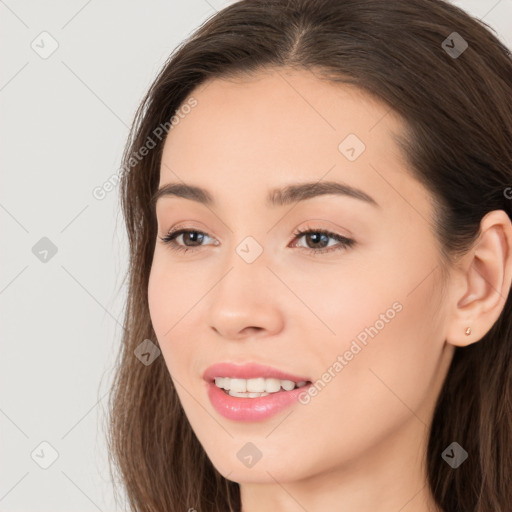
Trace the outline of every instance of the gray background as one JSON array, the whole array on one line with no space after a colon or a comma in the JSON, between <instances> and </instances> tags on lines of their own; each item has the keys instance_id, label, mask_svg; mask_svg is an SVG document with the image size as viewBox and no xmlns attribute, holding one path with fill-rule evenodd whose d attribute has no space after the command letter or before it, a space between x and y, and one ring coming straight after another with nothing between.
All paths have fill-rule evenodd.
<instances>
[{"instance_id":1,"label":"gray background","mask_svg":"<svg viewBox=\"0 0 512 512\"><path fill-rule=\"evenodd\" d=\"M115 510L103 431L108 391L115 356L122 331L123 311L126 288L122 282L127 263L127 245L116 187L100 201L91 192L117 172L129 125L139 102L169 53L206 18L232 1L200 0L161 1L81 0L44 2L0 0L0 116L1 144L0 231L1 235L0 296L1 333L0 382L0 512ZM512 49L512 0L474 0L453 2L492 26L500 38ZM47 441L59 455L46 470L40 466L52 462L52 448L40 444ZM54 44L59 47L47 57Z\"/></svg>"}]
</instances>

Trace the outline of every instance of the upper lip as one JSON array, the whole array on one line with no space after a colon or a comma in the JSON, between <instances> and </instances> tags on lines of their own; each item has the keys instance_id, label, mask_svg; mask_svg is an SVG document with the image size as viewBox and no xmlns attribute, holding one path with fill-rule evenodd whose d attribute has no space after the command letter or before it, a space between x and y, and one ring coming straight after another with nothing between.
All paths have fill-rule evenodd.
<instances>
[{"instance_id":1,"label":"upper lip","mask_svg":"<svg viewBox=\"0 0 512 512\"><path fill-rule=\"evenodd\" d=\"M268 378L275 378L281 380L289 380L296 383L301 382L309 382L310 378L297 376L277 369L272 367L255 363L236 364L227 362L221 362L213 365L207 368L203 374L204 381L213 382L216 377L222 377L248 379L261 377Z\"/></svg>"}]
</instances>

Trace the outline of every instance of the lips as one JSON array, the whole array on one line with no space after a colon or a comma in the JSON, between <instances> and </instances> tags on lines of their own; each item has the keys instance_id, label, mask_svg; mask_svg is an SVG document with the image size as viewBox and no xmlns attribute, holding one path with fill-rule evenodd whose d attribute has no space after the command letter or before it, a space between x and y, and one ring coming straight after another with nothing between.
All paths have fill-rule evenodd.
<instances>
[{"instance_id":1,"label":"lips","mask_svg":"<svg viewBox=\"0 0 512 512\"><path fill-rule=\"evenodd\" d=\"M237 365L232 363L218 363L207 368L203 375L204 380L208 382L214 382L215 377L224 377L244 379L249 379L261 377L266 378L273 378L281 380L289 380L296 383L304 381L311 382L310 378L306 376L298 376L279 370L276 368L255 363L249 363L241 365Z\"/></svg>"},{"instance_id":2,"label":"lips","mask_svg":"<svg viewBox=\"0 0 512 512\"><path fill-rule=\"evenodd\" d=\"M219 363L209 367L202 376L206 382L206 393L210 402L217 413L230 420L241 422L252 422L263 421L296 404L301 394L307 391L312 384L308 377L295 375L275 368L255 363L236 365L232 363ZM288 391L284 390L263 395L259 397L247 397L231 396L217 386L213 380L217 377L236 379L254 379L261 377L268 379L277 379L281 381L306 382L305 386Z\"/></svg>"},{"instance_id":3,"label":"lips","mask_svg":"<svg viewBox=\"0 0 512 512\"><path fill-rule=\"evenodd\" d=\"M283 391L256 398L242 398L226 395L224 391L219 388L213 383L208 383L206 392L209 400L216 412L225 418L238 422L257 422L266 420L279 413L289 407L296 405L302 393L306 393L311 384L289 391Z\"/></svg>"}]
</instances>

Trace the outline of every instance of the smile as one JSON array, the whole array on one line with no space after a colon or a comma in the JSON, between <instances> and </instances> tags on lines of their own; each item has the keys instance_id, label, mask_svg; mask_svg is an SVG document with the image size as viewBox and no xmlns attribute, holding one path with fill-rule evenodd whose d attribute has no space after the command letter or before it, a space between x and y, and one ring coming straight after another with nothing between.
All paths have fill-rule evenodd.
<instances>
[{"instance_id":1,"label":"smile","mask_svg":"<svg viewBox=\"0 0 512 512\"><path fill-rule=\"evenodd\" d=\"M250 398L256 398L279 392L282 390L287 391L302 387L306 385L306 381L296 382L289 380L282 380L274 378L265 378L261 377L257 378L246 379L223 377L215 377L215 384L218 388L223 389L226 393L233 397Z\"/></svg>"}]
</instances>

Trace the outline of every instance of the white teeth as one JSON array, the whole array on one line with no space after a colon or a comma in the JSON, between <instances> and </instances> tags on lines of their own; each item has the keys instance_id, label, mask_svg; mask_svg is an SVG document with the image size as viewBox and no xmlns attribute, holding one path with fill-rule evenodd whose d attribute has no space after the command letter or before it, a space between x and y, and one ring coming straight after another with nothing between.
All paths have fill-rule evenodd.
<instances>
[{"instance_id":1,"label":"white teeth","mask_svg":"<svg viewBox=\"0 0 512 512\"><path fill-rule=\"evenodd\" d=\"M283 380L280 385L282 386L284 390L289 391L295 388L295 383L292 381L287 380Z\"/></svg>"},{"instance_id":2,"label":"white teeth","mask_svg":"<svg viewBox=\"0 0 512 512\"><path fill-rule=\"evenodd\" d=\"M296 383L290 380L282 380L274 378L258 378L244 379L224 377L216 377L215 382L216 386L229 392L230 396L246 397L255 398L261 396L265 396L270 393L274 393L278 392L282 389L286 391L290 391L297 387L303 387L307 383L303 381Z\"/></svg>"},{"instance_id":3,"label":"white teeth","mask_svg":"<svg viewBox=\"0 0 512 512\"><path fill-rule=\"evenodd\" d=\"M264 392L266 387L265 380L265 378L253 378L247 380L247 391L252 392Z\"/></svg>"},{"instance_id":4,"label":"white teeth","mask_svg":"<svg viewBox=\"0 0 512 512\"><path fill-rule=\"evenodd\" d=\"M215 379L215 383L219 388L224 389L225 389L226 384L227 383L225 382L230 380L228 378L220 377L216 377Z\"/></svg>"},{"instance_id":5,"label":"white teeth","mask_svg":"<svg viewBox=\"0 0 512 512\"><path fill-rule=\"evenodd\" d=\"M229 395L234 397L249 398L255 398L265 396L267 396L269 393L264 392L264 393L251 392L247 393L241 393L235 392L230 390L228 393Z\"/></svg>"},{"instance_id":6,"label":"white teeth","mask_svg":"<svg viewBox=\"0 0 512 512\"><path fill-rule=\"evenodd\" d=\"M281 387L281 382L279 379L271 378L267 378L265 384L265 391L271 393L280 391Z\"/></svg>"},{"instance_id":7,"label":"white teeth","mask_svg":"<svg viewBox=\"0 0 512 512\"><path fill-rule=\"evenodd\" d=\"M243 393L247 391L247 380L245 379L230 379L229 388L229 390L240 393Z\"/></svg>"}]
</instances>

